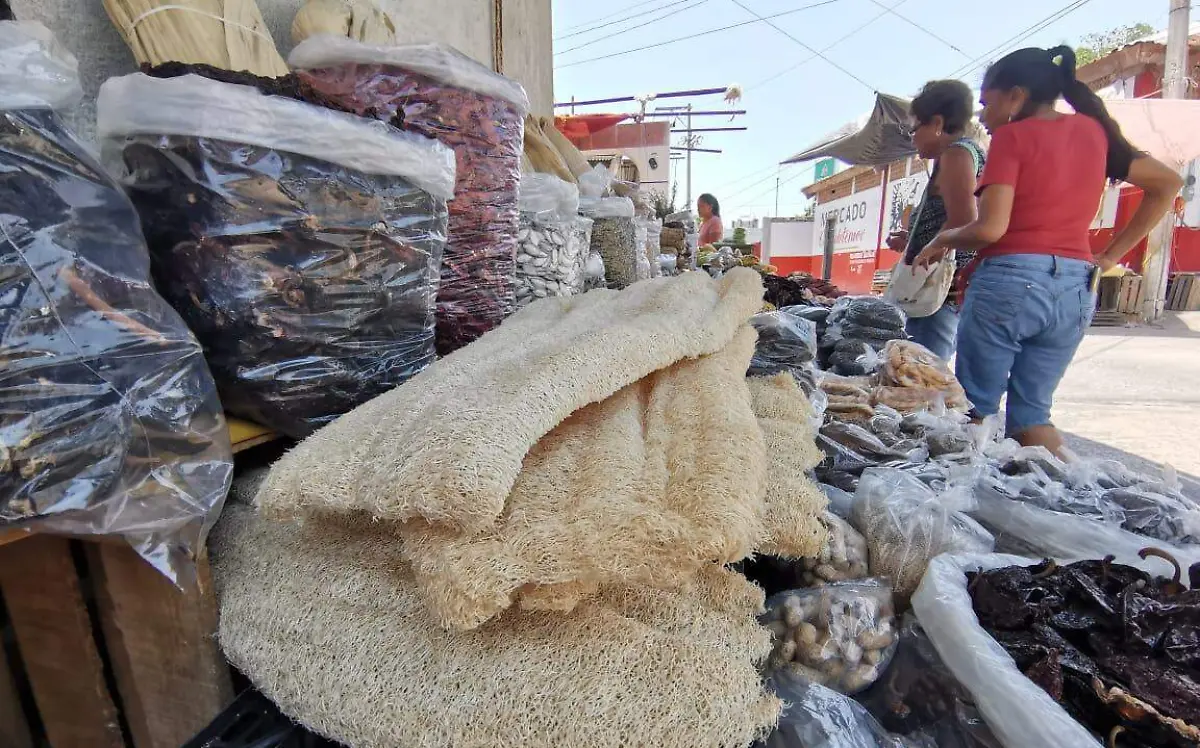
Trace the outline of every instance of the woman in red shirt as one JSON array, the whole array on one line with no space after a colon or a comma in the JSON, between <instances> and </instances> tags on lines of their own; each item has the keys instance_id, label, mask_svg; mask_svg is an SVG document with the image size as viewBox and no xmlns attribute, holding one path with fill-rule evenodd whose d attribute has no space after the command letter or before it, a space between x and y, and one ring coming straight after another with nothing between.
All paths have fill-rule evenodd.
<instances>
[{"instance_id":1,"label":"woman in red shirt","mask_svg":"<svg viewBox=\"0 0 1200 748\"><path fill-rule=\"evenodd\" d=\"M937 262L949 249L979 250L960 317L957 374L979 419L996 414L1006 394L1006 432L1026 446L1041 445L1059 453L1064 442L1049 420L1053 395L1093 317L1098 269L1116 264L1163 217L1183 183L1178 174L1160 162L1135 150L1106 110L1103 101L1075 77L1075 52L1064 46L1048 50L1033 48L1018 50L993 64L983 78L983 123L993 135L987 163L979 184L978 219L963 227L942 232L918 255L915 265ZM1133 218L1100 255L1092 256L1088 232L1102 198L1106 180L1126 181L1144 189L1145 197ZM1077 114L1057 113L1055 103L1062 95Z\"/></svg>"},{"instance_id":2,"label":"woman in red shirt","mask_svg":"<svg viewBox=\"0 0 1200 748\"><path fill-rule=\"evenodd\" d=\"M724 232L719 203L713 195L704 192L697 200L697 211L702 222L699 233L698 246L705 246L722 240Z\"/></svg>"}]
</instances>

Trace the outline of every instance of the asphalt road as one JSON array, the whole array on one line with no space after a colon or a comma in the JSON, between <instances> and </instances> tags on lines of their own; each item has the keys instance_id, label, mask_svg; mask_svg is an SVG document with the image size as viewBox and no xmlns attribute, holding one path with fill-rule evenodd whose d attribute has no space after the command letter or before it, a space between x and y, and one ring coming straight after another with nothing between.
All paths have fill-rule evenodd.
<instances>
[{"instance_id":1,"label":"asphalt road","mask_svg":"<svg viewBox=\"0 0 1200 748\"><path fill-rule=\"evenodd\" d=\"M1117 459L1142 472L1154 472L1169 464L1178 472L1188 495L1200 502L1200 446L1196 445L1200 434L1200 312L1172 314L1161 325L1130 328L1093 328L1083 343L1057 393L1053 415L1056 425L1069 435L1069 447L1082 456Z\"/></svg>"}]
</instances>

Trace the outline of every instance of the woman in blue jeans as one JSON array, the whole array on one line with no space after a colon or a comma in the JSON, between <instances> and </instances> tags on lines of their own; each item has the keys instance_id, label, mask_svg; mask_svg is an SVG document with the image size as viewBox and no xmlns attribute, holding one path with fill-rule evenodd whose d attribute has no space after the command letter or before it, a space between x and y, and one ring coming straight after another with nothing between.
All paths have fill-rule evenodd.
<instances>
[{"instance_id":1,"label":"woman in blue jeans","mask_svg":"<svg viewBox=\"0 0 1200 748\"><path fill-rule=\"evenodd\" d=\"M975 189L985 162L983 148L967 135L973 115L974 97L970 88L959 80L939 80L927 83L912 102L912 140L922 158L935 161L929 183L907 230L889 236L889 246L895 251L904 251L904 264L911 265L920 251L943 229L960 227L976 219ZM926 317L910 317L905 328L912 339L947 361L954 357L958 318L956 288L952 286L949 298L934 314ZM960 269L971 259L972 253L962 252L955 257Z\"/></svg>"},{"instance_id":2,"label":"woman in blue jeans","mask_svg":"<svg viewBox=\"0 0 1200 748\"><path fill-rule=\"evenodd\" d=\"M994 63L985 74L982 99L984 124L992 134L987 164L980 180L978 218L963 227L942 231L919 255L915 264L927 265L940 259L951 248L978 251L959 319L957 375L979 419L999 413L1001 398L1007 395L1006 432L1026 446L1042 445L1059 454L1064 442L1049 418L1054 394L1092 319L1099 270L1117 263L1165 214L1182 184L1179 175L1160 162L1135 150L1106 110L1102 100L1075 77L1075 52L1065 46L1052 49L1022 48ZM1143 189L1145 197L1134 216L1099 256L1093 256L1087 234L1102 197L1106 179L1127 181ZM1054 105L1062 95L1077 114L1059 114Z\"/></svg>"}]
</instances>

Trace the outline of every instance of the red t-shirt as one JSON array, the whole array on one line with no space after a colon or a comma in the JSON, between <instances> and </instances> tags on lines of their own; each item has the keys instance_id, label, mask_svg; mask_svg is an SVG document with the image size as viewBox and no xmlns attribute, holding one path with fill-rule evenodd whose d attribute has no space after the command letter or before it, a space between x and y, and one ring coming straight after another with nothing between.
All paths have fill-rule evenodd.
<instances>
[{"instance_id":1,"label":"red t-shirt","mask_svg":"<svg viewBox=\"0 0 1200 748\"><path fill-rule=\"evenodd\" d=\"M1008 185L1014 188L1012 213L1007 231L998 242L980 251L981 257L1009 254L1045 254L1092 261L1094 256L1089 243L1089 230L1099 208L1106 185L1107 138L1100 124L1093 118L1082 115L1064 115L1055 119L1028 118L999 127L993 135L977 195L990 185Z\"/></svg>"}]
</instances>

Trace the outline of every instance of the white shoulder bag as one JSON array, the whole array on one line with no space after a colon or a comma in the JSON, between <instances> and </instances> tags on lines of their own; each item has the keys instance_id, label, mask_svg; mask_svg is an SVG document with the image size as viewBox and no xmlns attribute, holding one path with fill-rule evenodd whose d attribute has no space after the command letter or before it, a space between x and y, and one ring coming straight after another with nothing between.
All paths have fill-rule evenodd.
<instances>
[{"instance_id":1,"label":"white shoulder bag","mask_svg":"<svg viewBox=\"0 0 1200 748\"><path fill-rule=\"evenodd\" d=\"M897 305L911 318L919 318L931 316L942 307L949 293L956 271L956 252L950 249L941 261L926 268L915 267L902 261L895 266L884 297Z\"/></svg>"}]
</instances>

